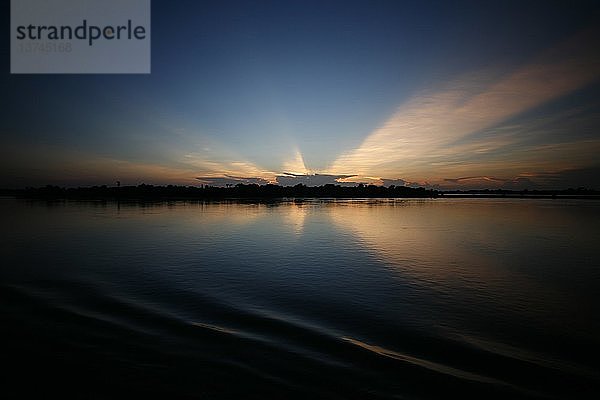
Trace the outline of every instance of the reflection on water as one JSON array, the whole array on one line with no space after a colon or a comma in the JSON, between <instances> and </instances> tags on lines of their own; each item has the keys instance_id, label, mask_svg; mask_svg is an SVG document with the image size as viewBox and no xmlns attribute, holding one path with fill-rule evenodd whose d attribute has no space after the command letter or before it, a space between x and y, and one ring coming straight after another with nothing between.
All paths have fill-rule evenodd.
<instances>
[{"instance_id":1,"label":"reflection on water","mask_svg":"<svg viewBox=\"0 0 600 400\"><path fill-rule=\"evenodd\" d=\"M579 209L572 203L557 205L551 201L525 202L498 200L455 200L417 203L397 202L364 206L360 204L334 208L330 216L338 225L353 232L361 241L361 245L367 248L401 279L405 278L416 284L438 292L440 296L451 295L460 290L463 301L476 302L476 308L482 308L482 302L499 304L504 311L509 307L516 312L529 313L526 318L534 317L538 313L563 311L566 319L579 306L578 301L584 293L593 298L595 286L587 286L588 278L599 276L593 263L585 262L573 268L578 259L589 261L598 238L598 231L592 222L594 207L584 203ZM496 303L496 296L502 296L502 303Z\"/></svg>"},{"instance_id":2,"label":"reflection on water","mask_svg":"<svg viewBox=\"0 0 600 400\"><path fill-rule=\"evenodd\" d=\"M68 202L46 203L1 199L3 241L0 280L2 331L12 372L5 386L9 397L56 394L76 398L101 398L155 396L202 398L435 398L449 394L490 398L583 398L597 391L600 378L593 355L599 346L598 300L600 248L600 203L593 201L463 199L413 200L296 201L272 203L183 203L133 204Z\"/></svg>"}]
</instances>

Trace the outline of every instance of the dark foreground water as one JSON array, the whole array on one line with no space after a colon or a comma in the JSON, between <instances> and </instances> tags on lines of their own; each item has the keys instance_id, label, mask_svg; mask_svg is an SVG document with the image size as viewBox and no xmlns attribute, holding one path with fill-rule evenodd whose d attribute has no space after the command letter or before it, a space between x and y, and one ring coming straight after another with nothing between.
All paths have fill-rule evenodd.
<instances>
[{"instance_id":1,"label":"dark foreground water","mask_svg":"<svg viewBox=\"0 0 600 400\"><path fill-rule=\"evenodd\" d=\"M594 398L600 386L597 354L600 348L600 203L596 201L463 199L364 201L301 201L269 204L203 203L121 204L114 203L34 202L0 199L2 229L0 292L2 382L0 398L156 398L256 399L521 398Z\"/></svg>"}]
</instances>

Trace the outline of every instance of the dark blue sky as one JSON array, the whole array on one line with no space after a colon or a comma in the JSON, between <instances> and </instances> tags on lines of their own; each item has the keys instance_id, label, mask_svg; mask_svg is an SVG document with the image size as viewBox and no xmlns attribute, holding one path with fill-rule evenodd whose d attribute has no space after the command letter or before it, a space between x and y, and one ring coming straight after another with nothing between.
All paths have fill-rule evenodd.
<instances>
[{"instance_id":1,"label":"dark blue sky","mask_svg":"<svg viewBox=\"0 0 600 400\"><path fill-rule=\"evenodd\" d=\"M19 186L55 183L68 185L126 183L194 183L196 178L261 178L271 182L284 172L358 176L353 180L380 183L382 179L401 179L409 182L447 187L503 186L507 187L600 186L597 157L600 149L600 109L598 32L600 11L597 1L552 2L340 1L152 1L152 75L10 75L8 40L3 41L2 53L0 142L2 146L0 186ZM7 35L10 30L7 3L2 19Z\"/></svg>"}]
</instances>

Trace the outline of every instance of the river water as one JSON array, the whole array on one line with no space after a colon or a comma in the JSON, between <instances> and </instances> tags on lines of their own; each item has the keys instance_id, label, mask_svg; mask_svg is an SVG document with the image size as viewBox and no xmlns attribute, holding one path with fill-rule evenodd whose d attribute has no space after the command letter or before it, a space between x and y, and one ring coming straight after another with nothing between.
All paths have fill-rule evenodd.
<instances>
[{"instance_id":1,"label":"river water","mask_svg":"<svg viewBox=\"0 0 600 400\"><path fill-rule=\"evenodd\" d=\"M5 398L48 397L105 399L123 397L285 399L500 398L589 398L597 394L600 384L597 353L600 349L600 202L593 200L475 199L391 200L296 200L267 203L237 202L175 202L145 203L28 201L1 198L2 246L0 269L0 306L4 364L10 368L2 377Z\"/></svg>"}]
</instances>

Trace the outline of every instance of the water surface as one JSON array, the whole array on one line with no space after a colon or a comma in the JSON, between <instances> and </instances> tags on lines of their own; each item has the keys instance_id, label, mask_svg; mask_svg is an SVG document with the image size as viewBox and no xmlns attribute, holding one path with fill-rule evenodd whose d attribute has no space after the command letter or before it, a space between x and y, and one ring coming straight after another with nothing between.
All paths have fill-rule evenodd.
<instances>
[{"instance_id":1,"label":"water surface","mask_svg":"<svg viewBox=\"0 0 600 400\"><path fill-rule=\"evenodd\" d=\"M4 358L11 371L3 377L6 397L59 394L66 398L164 397L171 398L240 398L415 399L454 396L486 398L586 398L597 392L600 380L595 354L600 348L600 305L600 202L575 200L485 199L388 200L307 200L257 204L184 202L128 204L109 202L35 202L1 198L2 240L0 287Z\"/></svg>"}]
</instances>

